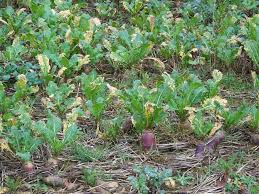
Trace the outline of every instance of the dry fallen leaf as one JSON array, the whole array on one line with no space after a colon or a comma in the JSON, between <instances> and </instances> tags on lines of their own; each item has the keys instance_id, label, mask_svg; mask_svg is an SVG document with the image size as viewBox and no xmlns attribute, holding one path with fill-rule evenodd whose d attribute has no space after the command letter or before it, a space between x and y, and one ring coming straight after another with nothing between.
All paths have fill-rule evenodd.
<instances>
[{"instance_id":1,"label":"dry fallen leaf","mask_svg":"<svg viewBox=\"0 0 259 194\"><path fill-rule=\"evenodd\" d=\"M65 181L65 186L67 190L73 190L77 188L78 186L78 184L67 182L69 181Z\"/></svg>"},{"instance_id":2,"label":"dry fallen leaf","mask_svg":"<svg viewBox=\"0 0 259 194\"><path fill-rule=\"evenodd\" d=\"M105 182L101 180L98 180L97 182L97 186L98 185L102 188L108 191L113 192L119 187L119 186L118 182L113 181L111 182Z\"/></svg>"},{"instance_id":3,"label":"dry fallen leaf","mask_svg":"<svg viewBox=\"0 0 259 194\"><path fill-rule=\"evenodd\" d=\"M56 187L63 187L65 185L66 179L64 179L58 176L47 176L49 177L45 177L43 180L46 184Z\"/></svg>"},{"instance_id":4,"label":"dry fallen leaf","mask_svg":"<svg viewBox=\"0 0 259 194\"><path fill-rule=\"evenodd\" d=\"M8 192L8 188L6 187L0 187L0 194L3 194Z\"/></svg>"},{"instance_id":5,"label":"dry fallen leaf","mask_svg":"<svg viewBox=\"0 0 259 194\"><path fill-rule=\"evenodd\" d=\"M57 166L58 164L58 160L53 158L49 158L47 162L47 165L53 167L53 166Z\"/></svg>"}]
</instances>

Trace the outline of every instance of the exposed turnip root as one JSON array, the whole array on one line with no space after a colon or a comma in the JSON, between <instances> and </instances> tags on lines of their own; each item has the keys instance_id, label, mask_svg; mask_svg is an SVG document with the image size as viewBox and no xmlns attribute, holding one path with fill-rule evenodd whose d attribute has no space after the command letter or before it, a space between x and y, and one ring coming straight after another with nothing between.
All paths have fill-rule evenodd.
<instances>
[{"instance_id":1,"label":"exposed turnip root","mask_svg":"<svg viewBox=\"0 0 259 194\"><path fill-rule=\"evenodd\" d=\"M251 142L256 145L259 145L259 134L250 134L251 138Z\"/></svg>"},{"instance_id":2,"label":"exposed turnip root","mask_svg":"<svg viewBox=\"0 0 259 194\"><path fill-rule=\"evenodd\" d=\"M29 174L32 174L34 171L34 164L33 166L32 162L29 161L27 162L23 165L24 170Z\"/></svg>"},{"instance_id":3,"label":"exposed turnip root","mask_svg":"<svg viewBox=\"0 0 259 194\"><path fill-rule=\"evenodd\" d=\"M123 133L129 133L133 128L133 124L131 118L132 117L127 117L123 123L122 126L121 131L122 129Z\"/></svg>"},{"instance_id":4,"label":"exposed turnip root","mask_svg":"<svg viewBox=\"0 0 259 194\"><path fill-rule=\"evenodd\" d=\"M216 148L223 140L225 138L225 134L224 131L219 131L210 139L209 139L207 143L202 143L197 145L196 148L195 153L195 157L199 158L203 158L205 154L205 151L208 150L209 152L213 152Z\"/></svg>"},{"instance_id":5,"label":"exposed turnip root","mask_svg":"<svg viewBox=\"0 0 259 194\"><path fill-rule=\"evenodd\" d=\"M144 150L150 150L156 147L156 139L154 133L153 133L149 131L143 131L145 132L141 135L140 142Z\"/></svg>"},{"instance_id":6,"label":"exposed turnip root","mask_svg":"<svg viewBox=\"0 0 259 194\"><path fill-rule=\"evenodd\" d=\"M195 157L199 158L203 158L205 151L205 144L203 143L199 144L196 146L195 154Z\"/></svg>"},{"instance_id":7,"label":"exposed turnip root","mask_svg":"<svg viewBox=\"0 0 259 194\"><path fill-rule=\"evenodd\" d=\"M214 151L215 148L222 142L225 137L225 135L224 131L218 131L208 142L206 145L206 147L210 152Z\"/></svg>"}]
</instances>

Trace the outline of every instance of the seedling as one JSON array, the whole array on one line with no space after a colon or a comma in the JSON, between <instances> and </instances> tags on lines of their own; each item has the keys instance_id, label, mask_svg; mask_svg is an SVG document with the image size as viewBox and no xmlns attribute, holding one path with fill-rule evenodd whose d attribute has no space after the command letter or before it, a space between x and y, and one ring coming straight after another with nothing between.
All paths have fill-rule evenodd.
<instances>
[{"instance_id":1,"label":"seedling","mask_svg":"<svg viewBox=\"0 0 259 194\"><path fill-rule=\"evenodd\" d=\"M121 127L122 123L122 119L121 117L117 117L109 120L105 120L103 123L103 127L104 125L106 129L105 128L104 134L105 138L109 139L107 140L115 141L117 138L120 132Z\"/></svg>"},{"instance_id":2,"label":"seedling","mask_svg":"<svg viewBox=\"0 0 259 194\"><path fill-rule=\"evenodd\" d=\"M88 185L93 187L96 186L97 182L98 175L96 170L94 169L86 169L82 172L84 173L83 178L84 182Z\"/></svg>"},{"instance_id":3,"label":"seedling","mask_svg":"<svg viewBox=\"0 0 259 194\"><path fill-rule=\"evenodd\" d=\"M99 147L89 147L83 146L79 144L76 144L74 148L74 152L75 156L76 159L84 162L99 161L100 161L106 158L106 156L107 152L105 148Z\"/></svg>"}]
</instances>

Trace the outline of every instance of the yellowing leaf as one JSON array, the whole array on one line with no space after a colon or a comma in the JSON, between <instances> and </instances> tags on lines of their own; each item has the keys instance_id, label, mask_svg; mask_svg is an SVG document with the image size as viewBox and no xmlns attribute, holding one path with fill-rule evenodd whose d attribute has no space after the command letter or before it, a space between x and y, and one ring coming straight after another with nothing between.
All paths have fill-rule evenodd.
<instances>
[{"instance_id":1,"label":"yellowing leaf","mask_svg":"<svg viewBox=\"0 0 259 194\"><path fill-rule=\"evenodd\" d=\"M109 90L111 96L116 96L116 91L117 93L118 89L114 87L107 83L107 86Z\"/></svg>"},{"instance_id":2,"label":"yellowing leaf","mask_svg":"<svg viewBox=\"0 0 259 194\"><path fill-rule=\"evenodd\" d=\"M84 35L84 37L87 42L91 42L92 41L93 31L87 31Z\"/></svg>"},{"instance_id":3,"label":"yellowing leaf","mask_svg":"<svg viewBox=\"0 0 259 194\"><path fill-rule=\"evenodd\" d=\"M78 61L79 65L80 66L88 64L90 62L89 55L84 55L86 56L80 55L80 57Z\"/></svg>"},{"instance_id":4,"label":"yellowing leaf","mask_svg":"<svg viewBox=\"0 0 259 194\"><path fill-rule=\"evenodd\" d=\"M221 81L223 76L223 75L219 70L215 69L214 71L213 69L212 76L214 81L217 82Z\"/></svg>"},{"instance_id":5,"label":"yellowing leaf","mask_svg":"<svg viewBox=\"0 0 259 194\"><path fill-rule=\"evenodd\" d=\"M67 32L66 30L65 38L66 42L71 43L72 43L73 39L72 41L71 30L71 28L68 28Z\"/></svg>"},{"instance_id":6,"label":"yellowing leaf","mask_svg":"<svg viewBox=\"0 0 259 194\"><path fill-rule=\"evenodd\" d=\"M26 8L22 8L18 10L17 10L16 14L19 16L22 12L26 11Z\"/></svg>"},{"instance_id":7,"label":"yellowing leaf","mask_svg":"<svg viewBox=\"0 0 259 194\"><path fill-rule=\"evenodd\" d=\"M32 89L32 93L34 93L34 94L38 92L39 91L39 87L37 86L32 86L31 89Z\"/></svg>"},{"instance_id":8,"label":"yellowing leaf","mask_svg":"<svg viewBox=\"0 0 259 194\"><path fill-rule=\"evenodd\" d=\"M215 107L215 102L219 103L222 107L226 107L228 102L227 100L222 98L219 96L214 96L213 98L209 98L204 101L202 105L204 107L211 108L209 109L214 109Z\"/></svg>"},{"instance_id":9,"label":"yellowing leaf","mask_svg":"<svg viewBox=\"0 0 259 194\"><path fill-rule=\"evenodd\" d=\"M111 43L106 39L103 40L103 45L106 49L110 51L112 47Z\"/></svg>"},{"instance_id":10,"label":"yellowing leaf","mask_svg":"<svg viewBox=\"0 0 259 194\"><path fill-rule=\"evenodd\" d=\"M148 102L144 105L145 109L145 114L146 118L149 118L154 111L154 107L153 109L154 104L149 102Z\"/></svg>"},{"instance_id":11,"label":"yellowing leaf","mask_svg":"<svg viewBox=\"0 0 259 194\"><path fill-rule=\"evenodd\" d=\"M58 76L59 78L62 74L63 76L64 71L68 68L65 67L62 67L58 72Z\"/></svg>"},{"instance_id":12,"label":"yellowing leaf","mask_svg":"<svg viewBox=\"0 0 259 194\"><path fill-rule=\"evenodd\" d=\"M70 10L63 10L65 11L60 11L58 14L59 17L66 18L71 15L71 14Z\"/></svg>"},{"instance_id":13,"label":"yellowing leaf","mask_svg":"<svg viewBox=\"0 0 259 194\"><path fill-rule=\"evenodd\" d=\"M171 177L168 178L164 180L165 185L167 188L173 190L171 189L175 189L176 185L176 184L175 180Z\"/></svg>"},{"instance_id":14,"label":"yellowing leaf","mask_svg":"<svg viewBox=\"0 0 259 194\"><path fill-rule=\"evenodd\" d=\"M214 126L211 130L208 137L210 138L211 137L217 132L217 130L221 128L222 127L222 123L220 122L216 122Z\"/></svg>"},{"instance_id":15,"label":"yellowing leaf","mask_svg":"<svg viewBox=\"0 0 259 194\"><path fill-rule=\"evenodd\" d=\"M154 27L155 23L155 16L151 15L148 17L148 19L149 23L151 32L153 32Z\"/></svg>"},{"instance_id":16,"label":"yellowing leaf","mask_svg":"<svg viewBox=\"0 0 259 194\"><path fill-rule=\"evenodd\" d=\"M17 79L18 79L16 83L16 86L20 88L25 88L27 83L27 79L25 75L23 74L19 74L21 75L18 75Z\"/></svg>"},{"instance_id":17,"label":"yellowing leaf","mask_svg":"<svg viewBox=\"0 0 259 194\"><path fill-rule=\"evenodd\" d=\"M5 150L9 152L13 153L9 146L7 141L6 140L1 138L0 141L0 149L2 153L4 150Z\"/></svg>"},{"instance_id":18,"label":"yellowing leaf","mask_svg":"<svg viewBox=\"0 0 259 194\"><path fill-rule=\"evenodd\" d=\"M101 25L101 23L100 19L95 17L96 18L91 18L90 21L90 28L91 30L95 27L93 26L97 26Z\"/></svg>"},{"instance_id":19,"label":"yellowing leaf","mask_svg":"<svg viewBox=\"0 0 259 194\"><path fill-rule=\"evenodd\" d=\"M41 71L45 74L49 73L50 71L49 58L45 55L39 54L38 56L37 54L37 59L40 66Z\"/></svg>"}]
</instances>

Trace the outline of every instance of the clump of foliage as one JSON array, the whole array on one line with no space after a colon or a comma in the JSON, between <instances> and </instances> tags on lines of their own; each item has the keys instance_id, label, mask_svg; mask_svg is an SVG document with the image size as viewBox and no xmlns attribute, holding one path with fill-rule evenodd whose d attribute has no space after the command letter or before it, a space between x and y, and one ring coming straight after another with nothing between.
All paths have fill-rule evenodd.
<instances>
[{"instance_id":1,"label":"clump of foliage","mask_svg":"<svg viewBox=\"0 0 259 194\"><path fill-rule=\"evenodd\" d=\"M42 120L36 122L34 127L40 135L41 135L45 142L49 144L50 148L54 155L58 155L63 149L67 147L76 140L79 130L75 123L70 123L67 127L66 125L62 127L62 120L51 112L49 112L48 117L46 122ZM61 138L57 135L62 132L63 137Z\"/></svg>"},{"instance_id":2,"label":"clump of foliage","mask_svg":"<svg viewBox=\"0 0 259 194\"><path fill-rule=\"evenodd\" d=\"M194 117L190 119L191 125L195 135L198 137L206 137L209 133L213 127L215 125L209 119L205 120L205 115L203 111L199 111L195 113L193 114L195 115L190 115L190 117Z\"/></svg>"},{"instance_id":3,"label":"clump of foliage","mask_svg":"<svg viewBox=\"0 0 259 194\"><path fill-rule=\"evenodd\" d=\"M146 194L150 192L155 191L160 193L164 193L164 191L162 188L164 181L172 176L172 174L171 170L167 169L161 169L147 165L143 167L141 166L135 166L133 170L136 174L136 176L132 176L128 178L130 181L133 188L140 194Z\"/></svg>"},{"instance_id":4,"label":"clump of foliage","mask_svg":"<svg viewBox=\"0 0 259 194\"><path fill-rule=\"evenodd\" d=\"M3 135L6 136L7 141L13 151L15 152L19 159L25 163L31 161L31 154L37 151L38 147L41 143L40 139L33 134L32 127L32 123L31 116L29 112L29 108L24 105L25 106L20 106L16 114L16 121L14 121L13 125L7 125L4 131L3 130Z\"/></svg>"},{"instance_id":5,"label":"clump of foliage","mask_svg":"<svg viewBox=\"0 0 259 194\"><path fill-rule=\"evenodd\" d=\"M141 61L147 54L151 51L152 45L147 39L146 37L141 34L142 33L137 32L130 34L127 30L123 30L123 31L116 32L116 39L112 42L108 40L105 40L104 43L105 48L109 51L109 55L108 55L111 61L114 68L118 69L122 69L129 68Z\"/></svg>"},{"instance_id":6,"label":"clump of foliage","mask_svg":"<svg viewBox=\"0 0 259 194\"><path fill-rule=\"evenodd\" d=\"M123 92L121 93L120 97L123 101L126 108L131 114L132 116L132 120L134 127L136 130L136 132L141 133L145 129L151 129L160 122L164 115L164 112L162 104L163 100L164 92L164 88L156 88L150 89L141 84L142 83L138 80L137 80L133 82L133 86L131 89L127 89Z\"/></svg>"},{"instance_id":7,"label":"clump of foliage","mask_svg":"<svg viewBox=\"0 0 259 194\"><path fill-rule=\"evenodd\" d=\"M229 156L228 160L220 159L214 168L223 171L228 177L228 179L225 188L227 192L233 191L238 192L241 188L242 187L247 190L251 193L254 194L258 192L259 190L258 184L256 182L255 178L251 176L245 175L242 173L236 173L237 169L239 169L241 165L242 166L245 161L245 157L244 153L240 152L238 152Z\"/></svg>"},{"instance_id":8,"label":"clump of foliage","mask_svg":"<svg viewBox=\"0 0 259 194\"><path fill-rule=\"evenodd\" d=\"M28 86L27 83L27 79L25 75L21 74L22 75L19 75L16 82L14 86L15 92L11 95L10 96L6 94L5 88L3 83L1 81L0 84L0 114L1 114L4 121L6 121L12 118L13 116L12 112L16 109L18 109L19 105L22 101L26 101L28 98L28 96L38 91L38 88L33 86Z\"/></svg>"},{"instance_id":9,"label":"clump of foliage","mask_svg":"<svg viewBox=\"0 0 259 194\"><path fill-rule=\"evenodd\" d=\"M247 116L249 109L247 106L248 105L243 104L235 110L230 109L226 108L223 107L219 105L218 107L218 111L219 115L223 118L224 122L224 127L227 129L231 129L229 128L234 127L240 125L243 118L244 120L245 116Z\"/></svg>"},{"instance_id":10,"label":"clump of foliage","mask_svg":"<svg viewBox=\"0 0 259 194\"><path fill-rule=\"evenodd\" d=\"M82 101L80 97L74 98L75 97L70 97L73 92L75 88L75 85L73 84L63 83L59 85L52 81L50 81L46 89L49 98L45 98L42 100L47 107L48 108L53 110L62 115L66 113L73 108L78 107L82 102L80 101Z\"/></svg>"},{"instance_id":11,"label":"clump of foliage","mask_svg":"<svg viewBox=\"0 0 259 194\"><path fill-rule=\"evenodd\" d=\"M96 133L98 134L100 130L100 123L102 115L105 109L108 105L108 103L110 99L108 95L108 89L103 77L99 76L98 76L96 71L92 71L90 74L86 75L87 74L82 74L79 78L81 81L81 86L84 97L85 95L86 101L86 106L95 120L96 128Z\"/></svg>"},{"instance_id":12,"label":"clump of foliage","mask_svg":"<svg viewBox=\"0 0 259 194\"><path fill-rule=\"evenodd\" d=\"M185 121L187 118L188 112L186 109L187 107L191 107L198 104L199 103L205 98L206 94L207 91L205 86L200 79L196 76L192 74L181 74L175 71L171 74L173 75L164 74L164 81L165 85L168 89L166 95L166 102L171 110L175 112L180 120L181 121Z\"/></svg>"}]
</instances>

